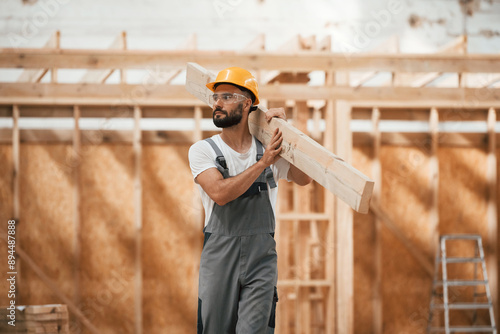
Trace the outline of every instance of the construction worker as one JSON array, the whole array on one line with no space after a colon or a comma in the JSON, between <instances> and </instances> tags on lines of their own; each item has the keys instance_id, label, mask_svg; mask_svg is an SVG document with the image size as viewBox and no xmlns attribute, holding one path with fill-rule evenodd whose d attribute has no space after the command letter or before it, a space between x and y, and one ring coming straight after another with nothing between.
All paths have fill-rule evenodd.
<instances>
[{"instance_id":1,"label":"construction worker","mask_svg":"<svg viewBox=\"0 0 500 334\"><path fill-rule=\"evenodd\" d=\"M219 134L196 143L189 149L189 160L194 179L199 188L205 212L204 244L200 263L198 313L198 333L212 334L233 333L244 333L261 334L274 332L276 303L278 299L276 287L277 281L277 261L276 244L274 238L278 179L287 179L303 186L311 182L311 178L280 157L282 134L277 128L265 150L259 141L250 134L248 123L249 114L259 105L258 83L249 71L237 67L230 67L218 73L215 81L206 85L212 91L213 123L223 131ZM273 117L287 119L283 108L269 109L265 116L268 121Z\"/></svg>"}]
</instances>

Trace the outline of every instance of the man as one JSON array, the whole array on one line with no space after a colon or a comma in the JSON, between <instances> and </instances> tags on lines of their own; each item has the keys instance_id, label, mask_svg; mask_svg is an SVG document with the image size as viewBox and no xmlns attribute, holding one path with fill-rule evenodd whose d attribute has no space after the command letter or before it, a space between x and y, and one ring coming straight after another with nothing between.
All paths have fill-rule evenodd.
<instances>
[{"instance_id":1,"label":"man","mask_svg":"<svg viewBox=\"0 0 500 334\"><path fill-rule=\"evenodd\" d=\"M274 320L277 298L277 257L274 236L277 193L277 181L282 178L303 185L310 183L312 179L280 157L282 133L277 129L264 151L262 144L249 132L248 117L259 103L258 85L251 73L241 68L231 67L220 72L214 82L206 85L213 93L213 123L222 129L221 134L196 143L189 149L189 161L195 182L199 187L205 212L205 237L200 266L198 312L198 333L212 334L235 333L241 334L245 333L262 334L274 332ZM269 122L272 117L286 118L284 108L274 108L265 113Z\"/></svg>"}]
</instances>

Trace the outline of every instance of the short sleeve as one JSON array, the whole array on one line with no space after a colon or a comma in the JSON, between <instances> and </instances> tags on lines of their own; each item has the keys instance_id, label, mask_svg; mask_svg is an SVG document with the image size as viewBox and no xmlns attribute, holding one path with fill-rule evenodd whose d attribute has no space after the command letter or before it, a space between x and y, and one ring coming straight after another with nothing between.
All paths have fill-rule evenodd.
<instances>
[{"instance_id":1,"label":"short sleeve","mask_svg":"<svg viewBox=\"0 0 500 334\"><path fill-rule=\"evenodd\" d=\"M216 156L209 144L204 140L197 142L190 147L188 155L189 158L189 162L192 174L195 181L197 176L204 171L211 168L217 168L215 164L215 160Z\"/></svg>"},{"instance_id":2,"label":"short sleeve","mask_svg":"<svg viewBox=\"0 0 500 334\"><path fill-rule=\"evenodd\" d=\"M275 180L277 181L280 179L284 179L290 182L288 178L288 174L290 166L290 163L286 160L282 158L281 158L273 165L272 169L275 176Z\"/></svg>"}]
</instances>

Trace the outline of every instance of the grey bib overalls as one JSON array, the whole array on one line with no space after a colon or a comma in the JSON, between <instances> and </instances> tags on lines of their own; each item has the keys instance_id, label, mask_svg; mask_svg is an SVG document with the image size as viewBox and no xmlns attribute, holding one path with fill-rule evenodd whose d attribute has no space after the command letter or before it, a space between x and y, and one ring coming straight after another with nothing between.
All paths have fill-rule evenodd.
<instances>
[{"instance_id":1,"label":"grey bib overalls","mask_svg":"<svg viewBox=\"0 0 500 334\"><path fill-rule=\"evenodd\" d=\"M215 204L207 225L204 230L205 240L201 257L199 287L198 314L198 334L221 334L230 333L245 334L249 333L256 334L274 333L277 296L276 286L277 282L277 261L276 244L274 239L275 219L268 193L267 181L271 187L276 187L271 169L268 167L242 196L222 206ZM225 178L229 177L228 170L222 153L212 139L207 139L217 154L216 165ZM263 152L262 144L255 138L257 149L257 160L261 159Z\"/></svg>"}]
</instances>

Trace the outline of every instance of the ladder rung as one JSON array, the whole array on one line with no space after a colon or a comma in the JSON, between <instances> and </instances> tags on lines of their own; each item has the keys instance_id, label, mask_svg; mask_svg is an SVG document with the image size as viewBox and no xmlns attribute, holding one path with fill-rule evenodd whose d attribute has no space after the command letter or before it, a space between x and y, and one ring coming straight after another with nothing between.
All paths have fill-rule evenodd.
<instances>
[{"instance_id":1,"label":"ladder rung","mask_svg":"<svg viewBox=\"0 0 500 334\"><path fill-rule=\"evenodd\" d=\"M453 304L448 304L448 308L451 309L457 309L466 310L471 309L469 310L476 309L488 309L493 306L491 305L493 304L485 303L451 303ZM445 304L431 304L431 308L443 309L445 308Z\"/></svg>"},{"instance_id":2,"label":"ladder rung","mask_svg":"<svg viewBox=\"0 0 500 334\"><path fill-rule=\"evenodd\" d=\"M478 257L452 257L444 258L438 257L437 260L438 262L455 263L478 263L482 262L482 258Z\"/></svg>"},{"instance_id":3,"label":"ladder rung","mask_svg":"<svg viewBox=\"0 0 500 334\"><path fill-rule=\"evenodd\" d=\"M450 332L456 333L460 332L462 333L487 332L492 332L496 331L496 327L488 326L463 327L461 326L450 326L449 329ZM445 328L438 327L434 327L429 330L432 332L446 332Z\"/></svg>"},{"instance_id":4,"label":"ladder rung","mask_svg":"<svg viewBox=\"0 0 500 334\"><path fill-rule=\"evenodd\" d=\"M478 235L470 235L462 234L458 234L456 235L445 235L441 236L441 239L450 240L477 240L482 238Z\"/></svg>"},{"instance_id":5,"label":"ladder rung","mask_svg":"<svg viewBox=\"0 0 500 334\"><path fill-rule=\"evenodd\" d=\"M448 286L469 286L484 285L488 284L488 280L449 280L445 281ZM435 281L436 286L437 285L444 285L443 281Z\"/></svg>"}]
</instances>

